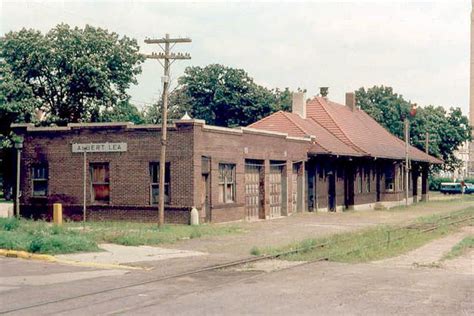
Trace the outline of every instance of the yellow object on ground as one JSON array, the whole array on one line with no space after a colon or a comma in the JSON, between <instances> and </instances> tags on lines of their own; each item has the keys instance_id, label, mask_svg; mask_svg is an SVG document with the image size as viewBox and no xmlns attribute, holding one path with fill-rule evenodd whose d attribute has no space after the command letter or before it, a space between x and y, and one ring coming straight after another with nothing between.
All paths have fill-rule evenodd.
<instances>
[{"instance_id":1,"label":"yellow object on ground","mask_svg":"<svg viewBox=\"0 0 474 316\"><path fill-rule=\"evenodd\" d=\"M53 220L54 224L58 225L62 225L63 216L62 215L62 204L60 203L54 203L53 206Z\"/></svg>"},{"instance_id":2,"label":"yellow object on ground","mask_svg":"<svg viewBox=\"0 0 474 316\"><path fill-rule=\"evenodd\" d=\"M123 265L119 264L106 264L90 262L81 262L70 260L59 259L54 256L50 255L38 254L31 253L24 251L0 249L0 256L3 256L11 258L18 258L34 260L38 260L78 266L97 268L106 269L116 269L139 270L151 270L149 269L140 267Z\"/></svg>"}]
</instances>

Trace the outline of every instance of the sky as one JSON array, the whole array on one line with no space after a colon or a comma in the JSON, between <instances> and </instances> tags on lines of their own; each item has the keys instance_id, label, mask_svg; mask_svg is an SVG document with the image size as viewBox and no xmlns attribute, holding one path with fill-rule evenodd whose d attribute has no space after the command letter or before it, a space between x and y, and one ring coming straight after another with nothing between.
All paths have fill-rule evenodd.
<instances>
[{"instance_id":1,"label":"sky","mask_svg":"<svg viewBox=\"0 0 474 316\"><path fill-rule=\"evenodd\" d=\"M0 0L0 35L26 27L46 32L61 22L74 26L94 25L137 39L144 53L159 51L159 46L144 44L144 38L162 38L166 32L172 37L191 37L193 43L176 45L174 51L191 53L192 60L176 61L172 66L171 73L174 85L187 66L203 66L216 63L245 70L256 82L269 88L306 88L308 97L316 95L320 86L329 86L329 99L343 103L345 92L376 85L392 86L397 93L421 106L432 104L448 108L452 106L461 107L464 113L468 114L469 92L469 47L471 0L427 2L397 1L296 1L290 2L262 1L165 2L151 1L11 1ZM129 90L133 101L140 106L148 105L160 99L162 68L156 60L147 60L142 66L143 72L138 77L138 84Z\"/></svg>"}]
</instances>

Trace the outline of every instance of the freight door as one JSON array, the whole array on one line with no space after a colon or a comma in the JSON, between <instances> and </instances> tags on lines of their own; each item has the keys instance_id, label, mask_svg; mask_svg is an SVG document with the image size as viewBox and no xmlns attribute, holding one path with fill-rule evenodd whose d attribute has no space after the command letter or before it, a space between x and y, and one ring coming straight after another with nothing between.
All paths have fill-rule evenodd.
<instances>
[{"instance_id":1,"label":"freight door","mask_svg":"<svg viewBox=\"0 0 474 316\"><path fill-rule=\"evenodd\" d=\"M259 214L263 213L263 186L262 171L261 173L262 167L255 165L249 164L245 166L245 198L246 216L248 220L255 220L259 219Z\"/></svg>"},{"instance_id":2,"label":"freight door","mask_svg":"<svg viewBox=\"0 0 474 316\"><path fill-rule=\"evenodd\" d=\"M270 193L269 191L270 199L270 218L273 218L282 216L282 200L283 202L282 195L283 191L282 188L283 170L283 166L270 166L269 184L270 188Z\"/></svg>"},{"instance_id":3,"label":"freight door","mask_svg":"<svg viewBox=\"0 0 474 316\"><path fill-rule=\"evenodd\" d=\"M298 183L299 185L298 176L298 165L296 164L293 165L292 178L292 207L291 211L292 213L296 213L298 209L298 188L299 190Z\"/></svg>"}]
</instances>

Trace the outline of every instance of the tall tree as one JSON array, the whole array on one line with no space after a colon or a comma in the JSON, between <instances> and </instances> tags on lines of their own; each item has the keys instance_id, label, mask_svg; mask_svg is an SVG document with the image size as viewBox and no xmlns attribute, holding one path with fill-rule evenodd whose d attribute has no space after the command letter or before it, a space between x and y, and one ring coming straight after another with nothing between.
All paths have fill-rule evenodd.
<instances>
[{"instance_id":1,"label":"tall tree","mask_svg":"<svg viewBox=\"0 0 474 316\"><path fill-rule=\"evenodd\" d=\"M221 126L228 126L247 125L274 112L277 105L274 93L270 90L255 83L253 79L242 69L236 69L216 64L212 64L205 67L189 67L185 70L185 74L178 80L181 88L182 100L187 103L179 106L188 110L193 117L203 119L209 124Z\"/></svg>"},{"instance_id":2,"label":"tall tree","mask_svg":"<svg viewBox=\"0 0 474 316\"><path fill-rule=\"evenodd\" d=\"M46 113L47 123L52 122L63 125L69 122L92 121L99 120L101 112L114 106L128 98L126 91L136 80L135 76L141 72L140 63L144 60L138 53L139 48L136 41L127 37L120 37L115 33L111 33L104 29L87 26L83 29L77 28L72 28L65 24L60 24L45 34L32 30L23 29L17 32L8 32L0 42L0 57L7 66L2 71L2 78L7 71L6 80L21 83L26 89L28 95L23 96L19 95L12 101L0 105L2 107L12 107L11 102L23 102L27 100L34 100L34 106Z\"/></svg>"},{"instance_id":3,"label":"tall tree","mask_svg":"<svg viewBox=\"0 0 474 316\"><path fill-rule=\"evenodd\" d=\"M103 111L100 116L99 121L104 122L131 122L135 124L141 124L145 123L145 119L143 113L134 105L128 100L120 101L117 105L109 109Z\"/></svg>"},{"instance_id":4,"label":"tall tree","mask_svg":"<svg viewBox=\"0 0 474 316\"><path fill-rule=\"evenodd\" d=\"M425 107L419 107L415 116L410 119L410 143L422 150L425 150L425 136L427 131L430 135L430 140L429 153L435 156L442 158L445 162L444 169L450 171L460 166L460 160L456 158L455 153L460 147L464 143L470 139L471 135L468 118L462 114L460 108L450 108L448 112L444 107L430 105ZM410 102L406 101L403 96L395 93L391 87L377 86L368 89L362 88L356 91L357 104L383 126L393 134L402 139L404 138L404 129L402 116L408 116L411 107Z\"/></svg>"}]
</instances>

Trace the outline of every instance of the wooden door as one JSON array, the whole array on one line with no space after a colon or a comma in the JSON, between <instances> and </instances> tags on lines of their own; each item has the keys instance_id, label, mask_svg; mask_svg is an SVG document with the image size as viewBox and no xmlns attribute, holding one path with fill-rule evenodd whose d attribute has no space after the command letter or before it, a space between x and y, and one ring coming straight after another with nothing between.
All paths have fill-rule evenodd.
<instances>
[{"instance_id":1,"label":"wooden door","mask_svg":"<svg viewBox=\"0 0 474 316\"><path fill-rule=\"evenodd\" d=\"M283 200L282 197L283 191L282 193L283 167L281 166L270 166L269 184L270 190L269 188L270 204L270 218L278 217L282 216L282 204Z\"/></svg>"},{"instance_id":2,"label":"wooden door","mask_svg":"<svg viewBox=\"0 0 474 316\"><path fill-rule=\"evenodd\" d=\"M206 221L210 221L209 200L209 187L208 178L209 180L208 174L203 174L201 178L201 217L206 219Z\"/></svg>"},{"instance_id":3,"label":"wooden door","mask_svg":"<svg viewBox=\"0 0 474 316\"><path fill-rule=\"evenodd\" d=\"M259 215L263 209L263 192L261 189L262 185L261 168L260 166L250 165L246 165L245 170L245 200L246 216L248 220L255 220L259 219Z\"/></svg>"}]
</instances>

